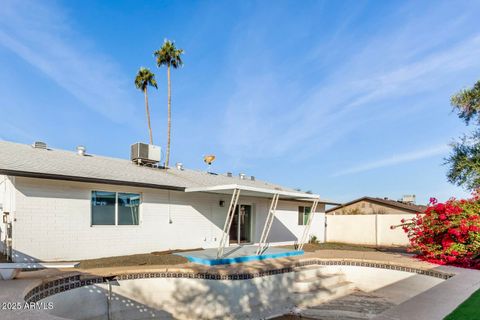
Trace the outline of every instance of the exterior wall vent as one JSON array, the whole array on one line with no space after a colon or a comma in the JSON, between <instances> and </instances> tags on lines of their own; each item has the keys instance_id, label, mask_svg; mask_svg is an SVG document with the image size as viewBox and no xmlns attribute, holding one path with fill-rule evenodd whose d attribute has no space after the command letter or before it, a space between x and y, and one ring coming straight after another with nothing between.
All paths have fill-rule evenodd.
<instances>
[{"instance_id":1,"label":"exterior wall vent","mask_svg":"<svg viewBox=\"0 0 480 320\"><path fill-rule=\"evenodd\" d=\"M76 151L77 149L77 154L81 156L85 156L86 152L86 147L82 145L78 145L80 146L77 146Z\"/></svg>"},{"instance_id":2,"label":"exterior wall vent","mask_svg":"<svg viewBox=\"0 0 480 320\"><path fill-rule=\"evenodd\" d=\"M151 145L143 143L136 143L131 146L131 160L138 164L148 164L152 165L160 162L161 156L161 149L159 146Z\"/></svg>"},{"instance_id":3,"label":"exterior wall vent","mask_svg":"<svg viewBox=\"0 0 480 320\"><path fill-rule=\"evenodd\" d=\"M45 142L39 141L35 141L32 146L37 149L42 149L46 150L47 148L47 144Z\"/></svg>"}]
</instances>

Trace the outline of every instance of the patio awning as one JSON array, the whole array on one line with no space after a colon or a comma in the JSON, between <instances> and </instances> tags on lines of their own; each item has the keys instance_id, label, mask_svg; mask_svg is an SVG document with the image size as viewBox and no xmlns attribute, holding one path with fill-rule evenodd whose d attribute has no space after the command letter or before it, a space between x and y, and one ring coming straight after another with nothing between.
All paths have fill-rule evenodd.
<instances>
[{"instance_id":1,"label":"patio awning","mask_svg":"<svg viewBox=\"0 0 480 320\"><path fill-rule=\"evenodd\" d=\"M280 199L288 199L302 201L312 201L317 200L321 203L331 204L335 204L334 202L327 200L322 200L319 195L315 194L311 194L303 192L298 192L279 189L264 188L235 184L229 184L227 185L220 185L200 187L194 187L186 188L184 192L204 192L231 195L234 190L241 190L243 196L249 196L267 198L272 198L273 194L278 194Z\"/></svg>"},{"instance_id":2,"label":"patio awning","mask_svg":"<svg viewBox=\"0 0 480 320\"><path fill-rule=\"evenodd\" d=\"M278 187L272 188L266 188L237 184L228 184L224 185L217 185L198 187L190 187L185 189L185 192L200 192L222 194L227 195L231 195L231 200L228 209L221 239L217 251L216 258L219 259L223 257L225 248L228 241L228 236L232 223L240 194L247 196L267 198L271 199L270 209L268 211L256 255L260 255L267 247L268 236L275 216L276 207L279 199L298 201L312 202L311 212L316 212L317 205L320 203L330 204L332 201L321 200L319 195L291 190L286 190ZM306 242L313 215L310 215L299 243L301 247Z\"/></svg>"}]
</instances>

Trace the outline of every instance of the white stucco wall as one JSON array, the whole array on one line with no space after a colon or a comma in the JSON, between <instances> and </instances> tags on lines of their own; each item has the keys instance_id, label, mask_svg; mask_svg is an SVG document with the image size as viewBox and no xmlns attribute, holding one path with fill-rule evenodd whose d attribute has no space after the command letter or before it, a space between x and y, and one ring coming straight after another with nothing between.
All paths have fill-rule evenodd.
<instances>
[{"instance_id":1,"label":"white stucco wall","mask_svg":"<svg viewBox=\"0 0 480 320\"><path fill-rule=\"evenodd\" d=\"M407 236L400 227L393 229L389 228L393 225L400 225L402 219L408 220L413 218L415 214L381 214L377 215L327 215L326 242L339 242L357 244L377 245L384 246L408 245L409 241Z\"/></svg>"},{"instance_id":2,"label":"white stucco wall","mask_svg":"<svg viewBox=\"0 0 480 320\"><path fill-rule=\"evenodd\" d=\"M4 212L8 212L10 213L15 211L15 189L14 184L16 178L4 175L0 175L0 251L4 252L6 233L5 226L2 220L1 220ZM12 221L12 218L9 218L9 221Z\"/></svg>"},{"instance_id":3,"label":"white stucco wall","mask_svg":"<svg viewBox=\"0 0 480 320\"><path fill-rule=\"evenodd\" d=\"M17 177L15 182L16 190L15 196L16 206L14 213L13 237L14 260L25 261L30 259L49 260L71 260L143 253L173 249L182 249L216 247L220 240L230 196L199 193L186 193L173 191L73 182ZM91 226L91 190L141 193L142 197L140 212L140 224L136 226ZM268 240L277 244L293 243L301 236L304 227L297 224L298 203L280 200L276 217ZM240 197L239 204L251 204L253 209L252 234L255 243L259 239L269 204L269 199ZM323 240L323 223L321 218L314 219L311 231ZM225 207L219 207L219 199L226 202ZM321 216L323 212L315 214Z\"/></svg>"},{"instance_id":4,"label":"white stucco wall","mask_svg":"<svg viewBox=\"0 0 480 320\"><path fill-rule=\"evenodd\" d=\"M378 215L378 223L379 227L378 238L379 243L383 245L408 245L409 241L407 235L400 226L391 230L389 226L397 226L401 224L401 219L409 220L415 217L415 214L390 214L386 215Z\"/></svg>"}]
</instances>

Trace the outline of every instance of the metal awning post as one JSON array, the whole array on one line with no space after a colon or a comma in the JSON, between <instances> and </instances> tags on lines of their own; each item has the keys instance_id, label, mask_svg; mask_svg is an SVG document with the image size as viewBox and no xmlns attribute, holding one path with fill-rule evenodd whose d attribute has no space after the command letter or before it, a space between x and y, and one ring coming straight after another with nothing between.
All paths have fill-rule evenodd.
<instances>
[{"instance_id":1,"label":"metal awning post","mask_svg":"<svg viewBox=\"0 0 480 320\"><path fill-rule=\"evenodd\" d=\"M311 211L308 218L306 226L305 225L304 231L299 243L298 250L303 250L304 245L308 240L308 236L312 221L318 205L319 201L318 199L315 199L312 206Z\"/></svg>"},{"instance_id":2,"label":"metal awning post","mask_svg":"<svg viewBox=\"0 0 480 320\"><path fill-rule=\"evenodd\" d=\"M262 253L267 244L268 237L273 221L274 221L275 213L277 206L279 198L279 194L277 192L273 197L270 206L264 226L260 239L256 255L258 255Z\"/></svg>"},{"instance_id":3,"label":"metal awning post","mask_svg":"<svg viewBox=\"0 0 480 320\"><path fill-rule=\"evenodd\" d=\"M240 189L234 189L232 195L232 196L227 214L226 220L224 226L222 235L217 252L217 259L221 258L223 256L224 250L225 247L227 243L232 222L235 214L235 210L237 205L240 194Z\"/></svg>"}]
</instances>

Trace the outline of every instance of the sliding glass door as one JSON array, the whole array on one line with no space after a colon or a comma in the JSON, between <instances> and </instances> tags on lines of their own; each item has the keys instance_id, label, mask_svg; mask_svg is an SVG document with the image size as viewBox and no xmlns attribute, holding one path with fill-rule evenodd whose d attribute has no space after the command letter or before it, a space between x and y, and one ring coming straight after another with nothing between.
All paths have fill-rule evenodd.
<instances>
[{"instance_id":1,"label":"sliding glass door","mask_svg":"<svg viewBox=\"0 0 480 320\"><path fill-rule=\"evenodd\" d=\"M250 243L251 241L251 229L252 209L251 205L238 205L236 208L229 234L230 242L231 244L235 244Z\"/></svg>"}]
</instances>

